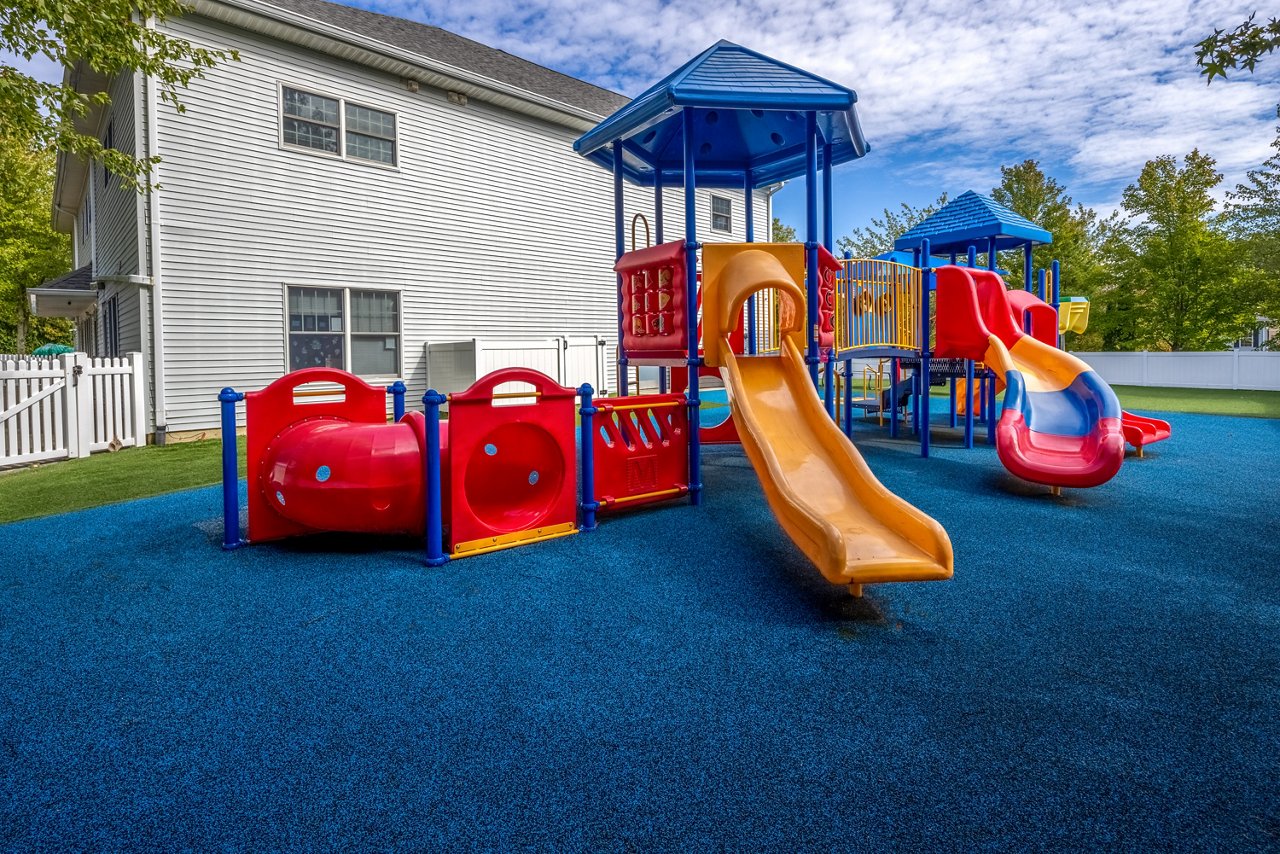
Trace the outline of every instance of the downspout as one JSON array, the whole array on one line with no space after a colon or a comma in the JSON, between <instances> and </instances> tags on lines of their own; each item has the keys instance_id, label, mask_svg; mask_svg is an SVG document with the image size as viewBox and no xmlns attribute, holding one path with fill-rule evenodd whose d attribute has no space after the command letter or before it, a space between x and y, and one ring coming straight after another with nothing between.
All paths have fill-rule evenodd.
<instances>
[{"instance_id":1,"label":"downspout","mask_svg":"<svg viewBox=\"0 0 1280 854\"><path fill-rule=\"evenodd\" d=\"M158 197L152 188L147 194L147 207L149 223L149 246L148 271L151 280L152 294L151 316L153 385L154 393L155 444L164 446L167 428L166 396L163 321L163 279L160 247L161 235ZM157 156L158 148L157 111L158 98L155 85L150 76L144 76L147 135L147 157ZM152 166L151 182L153 189L159 180L159 164ZM155 28L155 19L148 19L147 26L150 30Z\"/></svg>"}]
</instances>

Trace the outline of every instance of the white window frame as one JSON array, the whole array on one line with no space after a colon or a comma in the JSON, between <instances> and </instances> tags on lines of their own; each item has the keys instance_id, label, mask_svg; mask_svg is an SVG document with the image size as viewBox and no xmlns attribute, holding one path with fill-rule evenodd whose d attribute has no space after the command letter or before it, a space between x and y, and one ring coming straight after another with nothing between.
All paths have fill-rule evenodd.
<instances>
[{"instance_id":1,"label":"white window frame","mask_svg":"<svg viewBox=\"0 0 1280 854\"><path fill-rule=\"evenodd\" d=\"M710 230L721 233L733 233L733 206L731 198L714 194L710 194L709 209L709 224ZM725 202L729 205L729 210L728 214L716 214L715 205L717 200ZM715 224L717 216L727 216L728 220L728 228L718 228Z\"/></svg>"},{"instance_id":2,"label":"white window frame","mask_svg":"<svg viewBox=\"0 0 1280 854\"><path fill-rule=\"evenodd\" d=\"M277 81L277 140L279 149L283 151L296 152L328 159L345 161L396 172L400 171L401 152L399 112L364 99L348 99L327 92L321 88L284 81ZM284 135L285 114L283 93L285 88L336 101L338 105L338 152L331 152L285 142ZM392 117L395 133L394 143L395 159L391 164L347 154L346 135L346 107L348 103L385 113Z\"/></svg>"},{"instance_id":3,"label":"white window frame","mask_svg":"<svg viewBox=\"0 0 1280 854\"><path fill-rule=\"evenodd\" d=\"M283 361L284 373L291 373L290 361L289 288L300 288L338 290L342 292L343 326L343 369L351 374L352 356L351 344L353 321L351 311L351 291L373 291L396 294L397 302L399 331L394 335L398 340L396 374L356 374L361 378L374 384L404 379L404 331L405 321L403 288L398 287L371 285L357 286L295 281L284 283L282 291L282 323L284 334L284 346Z\"/></svg>"}]
</instances>

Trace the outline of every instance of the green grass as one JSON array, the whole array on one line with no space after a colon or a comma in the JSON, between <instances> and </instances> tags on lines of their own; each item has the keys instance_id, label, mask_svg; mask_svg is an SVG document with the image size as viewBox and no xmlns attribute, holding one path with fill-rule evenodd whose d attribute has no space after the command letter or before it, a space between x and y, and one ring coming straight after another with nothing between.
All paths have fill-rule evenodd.
<instances>
[{"instance_id":1,"label":"green grass","mask_svg":"<svg viewBox=\"0 0 1280 854\"><path fill-rule=\"evenodd\" d=\"M1269 418L1280 418L1280 392L1266 391L1238 391L1222 389L1197 389L1120 386L1112 386L1124 408L1133 411L1149 410Z\"/></svg>"},{"instance_id":2,"label":"green grass","mask_svg":"<svg viewBox=\"0 0 1280 854\"><path fill-rule=\"evenodd\" d=\"M221 441L212 440L123 450L116 453L101 453L85 458L40 465L0 474L0 524L30 518L61 513L218 483L221 479ZM240 473L244 474L244 444L240 441Z\"/></svg>"}]
</instances>

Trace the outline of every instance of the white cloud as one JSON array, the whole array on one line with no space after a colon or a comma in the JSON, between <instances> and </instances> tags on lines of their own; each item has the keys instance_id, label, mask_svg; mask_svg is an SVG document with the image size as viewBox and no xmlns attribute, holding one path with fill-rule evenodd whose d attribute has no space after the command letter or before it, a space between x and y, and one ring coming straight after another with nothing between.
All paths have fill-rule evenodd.
<instances>
[{"instance_id":1,"label":"white cloud","mask_svg":"<svg viewBox=\"0 0 1280 854\"><path fill-rule=\"evenodd\" d=\"M1207 87L1194 64L1194 44L1214 27L1235 26L1252 8L1230 0L1084 0L1074 4L1011 0L977 3L965 0L835 0L807 5L773 0L727 0L715 3L649 0L482 0L466 4L437 0L366 0L373 9L437 25L632 96L717 40L724 37L857 89L864 129L878 154L891 152L896 163L917 161L910 180L951 189L990 187L1001 163L1037 158L1083 202L1112 203L1146 160L1164 154L1183 155L1195 146L1215 157L1230 183L1265 158L1272 133L1280 57L1265 58L1258 73Z\"/></svg>"}]
</instances>

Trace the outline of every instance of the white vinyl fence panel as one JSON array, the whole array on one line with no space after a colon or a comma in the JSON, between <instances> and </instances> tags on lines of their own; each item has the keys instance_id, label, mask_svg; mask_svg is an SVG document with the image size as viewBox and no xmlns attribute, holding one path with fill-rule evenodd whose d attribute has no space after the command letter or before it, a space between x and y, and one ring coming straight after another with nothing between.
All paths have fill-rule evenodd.
<instances>
[{"instance_id":1,"label":"white vinyl fence panel","mask_svg":"<svg viewBox=\"0 0 1280 854\"><path fill-rule=\"evenodd\" d=\"M1160 387L1214 388L1249 390L1280 390L1280 352L1234 350L1217 352L1079 352L1074 354L1091 366L1109 384Z\"/></svg>"},{"instance_id":2,"label":"white vinyl fence panel","mask_svg":"<svg viewBox=\"0 0 1280 854\"><path fill-rule=\"evenodd\" d=\"M427 366L427 382L430 387L444 394L462 391L479 379L494 371L511 367L525 367L540 371L564 386L576 388L584 383L590 383L597 394L609 394L609 373L606 363L606 340L599 336L556 336L541 339L505 340L476 338L458 341L430 342L425 345Z\"/></svg>"},{"instance_id":3,"label":"white vinyl fence panel","mask_svg":"<svg viewBox=\"0 0 1280 854\"><path fill-rule=\"evenodd\" d=\"M51 358L0 356L0 467L86 456L117 443L117 447L146 445L145 376L141 354L133 353L121 358L94 359L80 352Z\"/></svg>"}]
</instances>

